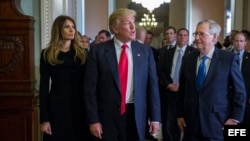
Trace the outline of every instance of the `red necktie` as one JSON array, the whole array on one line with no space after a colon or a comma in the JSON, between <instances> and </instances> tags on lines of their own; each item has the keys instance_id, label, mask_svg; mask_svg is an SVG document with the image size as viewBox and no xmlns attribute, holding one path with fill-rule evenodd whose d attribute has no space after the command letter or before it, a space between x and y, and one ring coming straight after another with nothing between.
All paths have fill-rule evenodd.
<instances>
[{"instance_id":1,"label":"red necktie","mask_svg":"<svg viewBox=\"0 0 250 141\"><path fill-rule=\"evenodd\" d=\"M121 111L121 115L124 114L124 113L126 109L126 93L127 85L128 69L128 60L127 56L126 49L128 46L125 44L123 44L122 47L122 51L120 55L119 66L119 75L120 79L121 93L121 106L120 104Z\"/></svg>"}]
</instances>

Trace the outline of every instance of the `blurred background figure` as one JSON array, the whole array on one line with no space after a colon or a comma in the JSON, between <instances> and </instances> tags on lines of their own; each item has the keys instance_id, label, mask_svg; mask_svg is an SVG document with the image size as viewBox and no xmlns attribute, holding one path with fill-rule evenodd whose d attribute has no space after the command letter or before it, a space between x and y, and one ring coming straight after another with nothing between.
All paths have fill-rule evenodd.
<instances>
[{"instance_id":1,"label":"blurred background figure","mask_svg":"<svg viewBox=\"0 0 250 141\"><path fill-rule=\"evenodd\" d=\"M91 42L90 47L97 45L99 43L100 43L98 39L98 35L96 35L94 40Z\"/></svg>"},{"instance_id":2,"label":"blurred background figure","mask_svg":"<svg viewBox=\"0 0 250 141\"><path fill-rule=\"evenodd\" d=\"M154 59L157 65L158 59L159 54L158 49L154 48L156 47L151 46L152 40L153 42L153 37L154 35L152 31L148 30L147 30L145 42L145 44L151 47L154 57Z\"/></svg>"},{"instance_id":3,"label":"blurred background figure","mask_svg":"<svg viewBox=\"0 0 250 141\"><path fill-rule=\"evenodd\" d=\"M241 32L245 33L247 42L245 49L246 51L250 52L250 31L246 29L243 29Z\"/></svg>"},{"instance_id":4,"label":"blurred background figure","mask_svg":"<svg viewBox=\"0 0 250 141\"><path fill-rule=\"evenodd\" d=\"M87 50L88 52L90 48L90 39L87 35L83 35L82 37L81 35L81 42L83 46L83 48Z\"/></svg>"},{"instance_id":5,"label":"blurred background figure","mask_svg":"<svg viewBox=\"0 0 250 141\"><path fill-rule=\"evenodd\" d=\"M104 30L104 29L100 31L99 31L98 35L98 39L99 43L105 42L111 39L111 35L109 31L108 30Z\"/></svg>"},{"instance_id":6,"label":"blurred background figure","mask_svg":"<svg viewBox=\"0 0 250 141\"><path fill-rule=\"evenodd\" d=\"M226 49L230 46L230 42L229 35L225 37L222 45L223 46L222 49L224 50L228 50Z\"/></svg>"},{"instance_id":7,"label":"blurred background figure","mask_svg":"<svg viewBox=\"0 0 250 141\"><path fill-rule=\"evenodd\" d=\"M230 33L229 38L230 44L227 48L228 51L232 51L234 49L233 45L234 39L234 35L235 37L236 33L240 32L237 30L232 30Z\"/></svg>"},{"instance_id":8,"label":"blurred background figure","mask_svg":"<svg viewBox=\"0 0 250 141\"><path fill-rule=\"evenodd\" d=\"M247 36L246 32L240 32L236 34L234 38L234 44L233 42L234 47L234 51L233 51L237 56L238 54L239 63L239 67L240 67L243 78L245 84L246 92L246 98L247 96L245 112L243 122L242 120L241 125L243 125L249 127L250 127L250 78L250 70L249 72L250 64L250 53L246 51L247 40Z\"/></svg>"},{"instance_id":9,"label":"blurred background figure","mask_svg":"<svg viewBox=\"0 0 250 141\"><path fill-rule=\"evenodd\" d=\"M169 44L168 40L164 37L162 40L162 46L161 47L167 46Z\"/></svg>"},{"instance_id":10,"label":"blurred background figure","mask_svg":"<svg viewBox=\"0 0 250 141\"><path fill-rule=\"evenodd\" d=\"M136 27L136 40L139 41L139 42L144 44L145 42L147 31L146 29L142 27L138 27L137 29Z\"/></svg>"}]
</instances>

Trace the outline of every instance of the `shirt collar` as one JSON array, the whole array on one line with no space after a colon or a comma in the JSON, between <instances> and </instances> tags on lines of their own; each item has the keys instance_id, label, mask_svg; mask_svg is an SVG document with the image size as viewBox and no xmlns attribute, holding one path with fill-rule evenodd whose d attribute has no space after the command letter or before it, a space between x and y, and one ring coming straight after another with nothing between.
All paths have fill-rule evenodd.
<instances>
[{"instance_id":1,"label":"shirt collar","mask_svg":"<svg viewBox=\"0 0 250 141\"><path fill-rule=\"evenodd\" d=\"M114 41L115 47L121 48L121 47L124 43L120 41L115 37L114 36ZM131 46L131 41L130 41L126 43L129 49Z\"/></svg>"},{"instance_id":2,"label":"shirt collar","mask_svg":"<svg viewBox=\"0 0 250 141\"><path fill-rule=\"evenodd\" d=\"M239 51L239 52L235 50L234 49L234 53L237 53L235 54L240 53L240 56L242 56L244 52L244 50Z\"/></svg>"},{"instance_id":3,"label":"shirt collar","mask_svg":"<svg viewBox=\"0 0 250 141\"><path fill-rule=\"evenodd\" d=\"M181 48L182 52L186 52L185 51L187 47L187 45L182 47L176 46L177 50L176 49L177 53Z\"/></svg>"},{"instance_id":4,"label":"shirt collar","mask_svg":"<svg viewBox=\"0 0 250 141\"><path fill-rule=\"evenodd\" d=\"M208 54L204 56L206 56L211 60L215 50L215 47L214 47L208 52ZM201 55L200 53L199 57L200 61L204 55Z\"/></svg>"}]
</instances>

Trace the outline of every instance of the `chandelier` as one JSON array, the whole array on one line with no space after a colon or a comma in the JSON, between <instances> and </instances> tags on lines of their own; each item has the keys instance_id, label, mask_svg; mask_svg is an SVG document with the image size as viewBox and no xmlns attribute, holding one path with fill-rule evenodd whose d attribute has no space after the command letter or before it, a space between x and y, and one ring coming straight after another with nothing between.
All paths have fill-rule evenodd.
<instances>
[{"instance_id":1,"label":"chandelier","mask_svg":"<svg viewBox=\"0 0 250 141\"><path fill-rule=\"evenodd\" d=\"M142 19L141 17L141 22L139 22L139 26L145 27L145 28L149 30L149 29L157 27L158 23L156 21L154 14L144 14Z\"/></svg>"},{"instance_id":2,"label":"chandelier","mask_svg":"<svg viewBox=\"0 0 250 141\"><path fill-rule=\"evenodd\" d=\"M148 9L151 14L153 10L158 7L162 4L164 3L168 3L172 1L170 0L133 0L131 1L139 4L142 4L142 6Z\"/></svg>"}]
</instances>

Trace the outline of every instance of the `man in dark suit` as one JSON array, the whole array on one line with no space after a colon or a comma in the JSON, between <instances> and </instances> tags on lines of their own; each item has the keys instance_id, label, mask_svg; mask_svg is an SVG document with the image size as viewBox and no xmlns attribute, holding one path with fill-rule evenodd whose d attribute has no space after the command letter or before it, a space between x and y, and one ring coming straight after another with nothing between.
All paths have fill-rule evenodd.
<instances>
[{"instance_id":1,"label":"man in dark suit","mask_svg":"<svg viewBox=\"0 0 250 141\"><path fill-rule=\"evenodd\" d=\"M172 26L168 26L164 31L164 37L167 41L166 40L167 44L163 46L159 49L158 62L157 68L158 68L160 63L161 66L166 59L166 53L168 49L173 48L176 44L176 28ZM164 114L168 113L166 112L167 106L168 104L165 102L167 98L166 92L166 88L162 81L160 79L159 83L159 87L161 103L161 113L162 119L167 117ZM164 132L163 132L163 136L164 136L168 133ZM163 125L163 130L166 126ZM161 68L163 68L164 67L159 67Z\"/></svg>"},{"instance_id":2,"label":"man in dark suit","mask_svg":"<svg viewBox=\"0 0 250 141\"><path fill-rule=\"evenodd\" d=\"M87 109L88 121L91 132L98 140L107 141L144 141L146 122L146 113L148 107L149 109L150 121L150 134L156 134L159 128L160 116L160 105L159 92L157 82L157 77L154 58L152 51L149 47L139 42L135 41L135 11L123 8L114 11L109 18L109 25L111 32L115 37L111 40L93 47L90 51L86 63L84 92L84 96ZM120 69L122 63L121 60L127 63L123 65L123 69ZM125 74L121 75L125 70L129 71ZM124 108L122 103L126 103L126 107ZM128 87L123 87L125 83ZM123 95L125 89L126 96ZM126 79L123 78L127 75Z\"/></svg>"},{"instance_id":3,"label":"man in dark suit","mask_svg":"<svg viewBox=\"0 0 250 141\"><path fill-rule=\"evenodd\" d=\"M165 54L164 59L161 63L158 64L159 78L166 91L161 98L161 102L165 104L165 106L161 107L162 113L162 127L163 141L179 141L180 139L180 134L179 129L177 125L176 118L177 120L176 109L176 100L179 87L179 79L178 81L179 74L179 70L181 63L182 56L190 53L196 49L188 45L189 37L189 31L185 28L180 28L177 32L177 41L176 46L167 50ZM181 52L180 57L178 61L179 53Z\"/></svg>"},{"instance_id":4,"label":"man in dark suit","mask_svg":"<svg viewBox=\"0 0 250 141\"><path fill-rule=\"evenodd\" d=\"M184 56L183 58L180 76L180 81L177 106L178 125L181 131L185 131L184 134L183 141L224 141L223 131L222 129L224 125L235 125L242 121L244 115L246 95L243 79L239 69L236 56L234 53L218 49L214 46L219 36L221 28L217 23L212 20L203 20L198 23L194 34L196 47L199 50ZM233 87L233 95L231 100L229 94L230 87Z\"/></svg>"},{"instance_id":5,"label":"man in dark suit","mask_svg":"<svg viewBox=\"0 0 250 141\"><path fill-rule=\"evenodd\" d=\"M153 42L153 37L154 35L152 31L148 30L147 31L145 41L144 43L149 46L150 46L153 52L153 53L155 60L156 64L158 61L158 56L159 54L158 49L154 48L156 47L151 46L152 40Z\"/></svg>"},{"instance_id":6,"label":"man in dark suit","mask_svg":"<svg viewBox=\"0 0 250 141\"><path fill-rule=\"evenodd\" d=\"M239 64L243 78L245 84L246 92L246 106L245 111L244 118L241 124L250 127L250 78L250 70L249 72L250 64L250 53L246 51L247 40L247 36L245 33L241 32L238 33L237 32L234 38L233 44L234 48L234 53L238 55L239 59Z\"/></svg>"}]
</instances>

